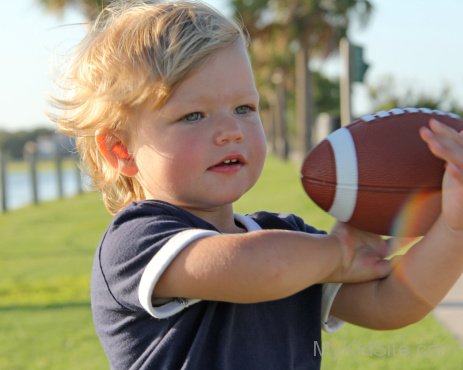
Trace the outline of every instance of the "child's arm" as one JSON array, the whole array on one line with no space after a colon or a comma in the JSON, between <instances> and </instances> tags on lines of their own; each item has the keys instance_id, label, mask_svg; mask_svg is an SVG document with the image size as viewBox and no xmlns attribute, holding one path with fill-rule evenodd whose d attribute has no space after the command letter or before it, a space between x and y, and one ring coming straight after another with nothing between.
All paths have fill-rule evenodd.
<instances>
[{"instance_id":1,"label":"child's arm","mask_svg":"<svg viewBox=\"0 0 463 370\"><path fill-rule=\"evenodd\" d=\"M443 213L424 238L394 264L393 272L385 279L367 283L343 285L336 298L331 313L344 320L371 328L384 329L398 328L414 322L420 319L436 306L463 272L463 131L459 134L446 126L431 122L431 130L423 129L421 135L435 155L447 161L447 166L443 184Z\"/></svg>"},{"instance_id":2,"label":"child's arm","mask_svg":"<svg viewBox=\"0 0 463 370\"><path fill-rule=\"evenodd\" d=\"M338 225L331 235L315 235L299 232L276 230L265 230L246 233L211 236L193 242L178 254L160 278L153 292L153 298L181 297L241 303L249 303L273 300L286 297L314 284L329 281L363 281L382 277L390 273L390 264L383 260L384 254L381 248L366 247L365 245L378 245L378 239L369 234L359 233L343 225ZM339 242L346 239L345 235L349 235L349 243Z\"/></svg>"}]
</instances>

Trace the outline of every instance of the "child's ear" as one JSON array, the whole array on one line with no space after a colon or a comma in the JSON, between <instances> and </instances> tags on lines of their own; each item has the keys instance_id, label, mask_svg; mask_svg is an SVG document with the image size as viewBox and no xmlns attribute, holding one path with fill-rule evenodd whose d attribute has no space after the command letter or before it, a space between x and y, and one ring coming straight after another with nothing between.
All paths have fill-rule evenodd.
<instances>
[{"instance_id":1,"label":"child's ear","mask_svg":"<svg viewBox=\"0 0 463 370\"><path fill-rule=\"evenodd\" d=\"M128 149L119 137L106 133L98 133L96 136L96 143L101 153L111 167L120 170L122 174L128 177L134 177L138 172L138 168L134 160L133 156L129 154Z\"/></svg>"}]
</instances>

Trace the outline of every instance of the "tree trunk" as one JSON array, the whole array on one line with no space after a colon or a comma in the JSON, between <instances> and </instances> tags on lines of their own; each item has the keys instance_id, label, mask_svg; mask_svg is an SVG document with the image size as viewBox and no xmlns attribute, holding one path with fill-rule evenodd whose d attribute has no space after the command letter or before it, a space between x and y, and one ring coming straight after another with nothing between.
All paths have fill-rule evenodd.
<instances>
[{"instance_id":1,"label":"tree trunk","mask_svg":"<svg viewBox=\"0 0 463 370\"><path fill-rule=\"evenodd\" d=\"M263 126L268 147L268 148L271 153L276 153L275 135L276 137L275 131L276 133L275 124L275 116L273 104L273 94L267 93L264 91L262 91L262 98L269 102L269 106L265 108L261 107L260 112L261 121Z\"/></svg>"},{"instance_id":2,"label":"tree trunk","mask_svg":"<svg viewBox=\"0 0 463 370\"><path fill-rule=\"evenodd\" d=\"M296 106L297 128L299 144L299 155L301 158L306 155L312 146L312 130L314 119L314 105L312 87L312 77L309 68L309 52L302 42L301 46L296 53Z\"/></svg>"},{"instance_id":3,"label":"tree trunk","mask_svg":"<svg viewBox=\"0 0 463 370\"><path fill-rule=\"evenodd\" d=\"M286 88L284 82L284 76L281 81L276 86L275 103L275 125L276 130L275 145L276 153L278 157L284 160L287 160L289 155L289 146L286 113Z\"/></svg>"}]
</instances>

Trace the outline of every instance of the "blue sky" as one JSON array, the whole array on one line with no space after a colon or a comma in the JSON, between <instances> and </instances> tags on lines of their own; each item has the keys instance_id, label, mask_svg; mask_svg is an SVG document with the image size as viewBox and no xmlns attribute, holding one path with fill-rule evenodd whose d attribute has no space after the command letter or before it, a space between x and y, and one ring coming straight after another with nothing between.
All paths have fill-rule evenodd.
<instances>
[{"instance_id":1,"label":"blue sky","mask_svg":"<svg viewBox=\"0 0 463 370\"><path fill-rule=\"evenodd\" d=\"M353 41L365 47L365 58L371 65L366 77L368 83L376 84L387 76L393 77L396 82L397 90L411 88L415 91L436 95L441 92L444 86L449 86L456 101L463 105L463 23L461 18L463 13L463 0L372 0L376 9L368 25L362 29L356 27L352 29L350 36ZM53 66L60 56L65 54L84 36L85 28L78 23L85 21L83 17L75 11L68 11L63 18L48 14L39 7L36 0L16 0L4 2L0 15L0 43L2 50L0 61L0 128L14 130L46 125L48 121L44 114L47 94L52 90ZM367 99L364 86L356 85L354 89L354 116L370 112L372 108ZM339 74L339 62L335 58L323 67L330 74ZM227 0L210 0L212 4L222 9Z\"/></svg>"}]
</instances>

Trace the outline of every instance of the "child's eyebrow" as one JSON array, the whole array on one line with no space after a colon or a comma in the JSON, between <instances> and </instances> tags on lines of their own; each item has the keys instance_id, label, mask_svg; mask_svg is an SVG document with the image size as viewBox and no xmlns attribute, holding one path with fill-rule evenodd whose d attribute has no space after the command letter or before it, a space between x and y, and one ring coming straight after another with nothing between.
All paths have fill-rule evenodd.
<instances>
[{"instance_id":1,"label":"child's eyebrow","mask_svg":"<svg viewBox=\"0 0 463 370\"><path fill-rule=\"evenodd\" d=\"M208 103L214 103L220 100L244 101L251 100L258 100L260 96L256 89L250 89L237 92L232 92L228 93L224 92L211 91L211 93L207 95L188 94L187 96L174 96L170 101L173 105L178 103L192 105ZM167 101L166 107L169 103Z\"/></svg>"}]
</instances>

